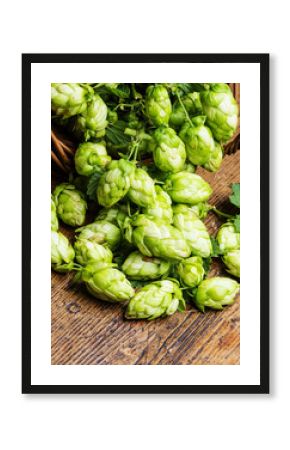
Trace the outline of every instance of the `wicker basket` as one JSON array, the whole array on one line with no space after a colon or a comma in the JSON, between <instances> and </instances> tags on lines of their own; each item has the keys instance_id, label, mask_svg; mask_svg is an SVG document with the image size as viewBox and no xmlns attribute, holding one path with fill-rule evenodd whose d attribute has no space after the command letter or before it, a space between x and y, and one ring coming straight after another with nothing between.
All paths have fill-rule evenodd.
<instances>
[{"instance_id":1,"label":"wicker basket","mask_svg":"<svg viewBox=\"0 0 290 450\"><path fill-rule=\"evenodd\" d=\"M73 141L66 136L63 131L58 128L53 127L51 134L51 157L53 168L60 170L65 173L68 173L72 171L74 166L74 156L78 143ZM231 154L235 152L240 149L240 125L238 125L237 131L233 137L223 146L225 154ZM235 98L239 105L240 103L240 83L229 83Z\"/></svg>"}]
</instances>

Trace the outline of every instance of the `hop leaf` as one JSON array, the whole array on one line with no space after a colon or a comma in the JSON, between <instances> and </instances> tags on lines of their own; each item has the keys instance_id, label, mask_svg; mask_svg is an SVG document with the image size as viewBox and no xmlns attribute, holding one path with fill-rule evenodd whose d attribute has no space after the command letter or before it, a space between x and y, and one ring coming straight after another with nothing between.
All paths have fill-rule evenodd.
<instances>
[{"instance_id":1,"label":"hop leaf","mask_svg":"<svg viewBox=\"0 0 290 450\"><path fill-rule=\"evenodd\" d=\"M95 201L96 199L96 192L99 180L102 174L101 170L100 172L97 172L93 173L89 179L87 187L87 195L89 199Z\"/></svg>"},{"instance_id":2,"label":"hop leaf","mask_svg":"<svg viewBox=\"0 0 290 450\"><path fill-rule=\"evenodd\" d=\"M128 124L124 121L118 120L118 121L114 123L114 124L107 127L106 134L107 139L114 145L123 146L127 145L131 142L131 137L125 134L124 132Z\"/></svg>"},{"instance_id":3,"label":"hop leaf","mask_svg":"<svg viewBox=\"0 0 290 450\"><path fill-rule=\"evenodd\" d=\"M240 208L240 183L233 183L232 186L232 194L229 198L231 203L237 207Z\"/></svg>"},{"instance_id":4,"label":"hop leaf","mask_svg":"<svg viewBox=\"0 0 290 450\"><path fill-rule=\"evenodd\" d=\"M203 265L205 273L206 274L210 271L212 260L212 258L210 257L206 258L203 258ZM213 243L212 241L212 245L213 247Z\"/></svg>"},{"instance_id":5,"label":"hop leaf","mask_svg":"<svg viewBox=\"0 0 290 450\"><path fill-rule=\"evenodd\" d=\"M210 238L212 246L212 252L211 256L214 257L218 257L222 254L220 250L219 245L216 239L211 236Z\"/></svg>"},{"instance_id":6,"label":"hop leaf","mask_svg":"<svg viewBox=\"0 0 290 450\"><path fill-rule=\"evenodd\" d=\"M236 232L238 232L239 234L240 230L240 215L236 215L233 222Z\"/></svg>"},{"instance_id":7,"label":"hop leaf","mask_svg":"<svg viewBox=\"0 0 290 450\"><path fill-rule=\"evenodd\" d=\"M108 91L117 96L120 98L129 98L130 96L130 89L128 85L124 84L106 84L106 89L107 87Z\"/></svg>"}]
</instances>

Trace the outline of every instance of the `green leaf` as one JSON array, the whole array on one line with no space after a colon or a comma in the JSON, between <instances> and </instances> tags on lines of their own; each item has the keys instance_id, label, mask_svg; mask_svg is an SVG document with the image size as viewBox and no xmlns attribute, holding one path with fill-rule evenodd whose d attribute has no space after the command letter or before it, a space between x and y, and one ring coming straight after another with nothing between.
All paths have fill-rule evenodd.
<instances>
[{"instance_id":1,"label":"green leaf","mask_svg":"<svg viewBox=\"0 0 290 450\"><path fill-rule=\"evenodd\" d=\"M114 145L120 146L121 145L125 145L129 144L131 140L131 136L126 135L124 132L127 127L127 123L124 121L119 120L113 124L108 126L106 130L106 136L109 141Z\"/></svg>"},{"instance_id":2,"label":"green leaf","mask_svg":"<svg viewBox=\"0 0 290 450\"><path fill-rule=\"evenodd\" d=\"M115 83L101 83L99 84L94 86L94 89L96 93L103 96L114 95L121 99L129 98L131 93L130 88L129 86L125 84Z\"/></svg>"},{"instance_id":3,"label":"green leaf","mask_svg":"<svg viewBox=\"0 0 290 450\"><path fill-rule=\"evenodd\" d=\"M192 290L192 294L194 298L195 297L197 292L198 287L194 287Z\"/></svg>"},{"instance_id":4,"label":"green leaf","mask_svg":"<svg viewBox=\"0 0 290 450\"><path fill-rule=\"evenodd\" d=\"M212 260L212 258L210 257L206 258L203 258L203 265L205 273L206 274L210 271ZM216 244L216 241L215 242Z\"/></svg>"},{"instance_id":5,"label":"green leaf","mask_svg":"<svg viewBox=\"0 0 290 450\"><path fill-rule=\"evenodd\" d=\"M186 288L188 289L181 291L183 292L183 296L186 302L192 302L192 301L194 297L194 296L191 291L191 288Z\"/></svg>"},{"instance_id":6,"label":"green leaf","mask_svg":"<svg viewBox=\"0 0 290 450\"><path fill-rule=\"evenodd\" d=\"M186 303L184 298L183 298L179 300L179 304L178 309L179 312L184 312L186 309Z\"/></svg>"},{"instance_id":7,"label":"green leaf","mask_svg":"<svg viewBox=\"0 0 290 450\"><path fill-rule=\"evenodd\" d=\"M211 236L210 239L211 239L212 247L212 252L211 257L219 257L221 254L217 240Z\"/></svg>"},{"instance_id":8,"label":"green leaf","mask_svg":"<svg viewBox=\"0 0 290 450\"><path fill-rule=\"evenodd\" d=\"M94 175L93 173L89 179L87 186L87 196L88 196L90 200L96 200L96 192L99 180L102 174L101 172L95 172Z\"/></svg>"},{"instance_id":9,"label":"green leaf","mask_svg":"<svg viewBox=\"0 0 290 450\"><path fill-rule=\"evenodd\" d=\"M195 298L197 290L198 287L190 288L188 287L182 290L184 299L187 301L193 302L191 301L195 299Z\"/></svg>"},{"instance_id":10,"label":"green leaf","mask_svg":"<svg viewBox=\"0 0 290 450\"><path fill-rule=\"evenodd\" d=\"M240 215L236 215L233 222L236 232L240 232Z\"/></svg>"},{"instance_id":11,"label":"green leaf","mask_svg":"<svg viewBox=\"0 0 290 450\"><path fill-rule=\"evenodd\" d=\"M130 96L130 87L126 84L118 84L116 87L116 84L106 84L106 88L113 94L119 97L120 98L129 98Z\"/></svg>"},{"instance_id":12,"label":"green leaf","mask_svg":"<svg viewBox=\"0 0 290 450\"><path fill-rule=\"evenodd\" d=\"M229 196L230 202L237 207L240 208L240 183L233 183L231 187L232 187L232 195Z\"/></svg>"}]
</instances>

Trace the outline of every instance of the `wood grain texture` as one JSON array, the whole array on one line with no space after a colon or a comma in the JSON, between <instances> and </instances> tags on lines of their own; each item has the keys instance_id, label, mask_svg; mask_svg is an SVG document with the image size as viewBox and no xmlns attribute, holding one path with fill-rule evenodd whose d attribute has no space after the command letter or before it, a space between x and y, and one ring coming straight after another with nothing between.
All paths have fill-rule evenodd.
<instances>
[{"instance_id":1,"label":"wood grain texture","mask_svg":"<svg viewBox=\"0 0 290 450\"><path fill-rule=\"evenodd\" d=\"M240 316L239 299L231 306L219 312L208 311L203 315L192 306L188 306L186 313L177 313L167 318L150 322L142 321L128 321L123 318L122 306L109 304L95 299L82 288L74 288L70 286L71 275L52 274L51 345L51 356L52 364L73 365L92 365L96 364L107 365L134 365L184 365L189 364L234 365L240 363ZM234 154L226 156L220 169L215 175L199 168L197 172L213 185L214 193L209 201L223 211L231 211L228 199L231 183L239 181L239 151ZM221 223L211 212L205 222L211 234L215 235L218 227ZM225 273L220 262L215 261L209 276ZM69 236L73 235L66 229L62 228L63 232Z\"/></svg>"}]
</instances>

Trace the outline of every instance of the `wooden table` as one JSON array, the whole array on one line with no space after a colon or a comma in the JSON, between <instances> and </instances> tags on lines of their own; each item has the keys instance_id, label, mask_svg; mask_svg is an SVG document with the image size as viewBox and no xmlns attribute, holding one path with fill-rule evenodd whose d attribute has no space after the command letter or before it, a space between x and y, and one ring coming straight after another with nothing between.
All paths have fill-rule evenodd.
<instances>
[{"instance_id":1,"label":"wooden table","mask_svg":"<svg viewBox=\"0 0 290 450\"><path fill-rule=\"evenodd\" d=\"M124 319L122 307L96 300L82 288L75 289L70 286L71 275L52 273L51 357L52 364L71 365L111 364L130 365L135 364L150 365L163 364L161 365L208 364L216 365L225 364L240 364L240 318L239 297L231 307L225 307L223 311L207 311L204 315L190 305L185 313L177 313L169 317L149 322L145 321L129 321ZM209 201L224 211L229 209L228 197L231 183L239 181L239 152L225 157L220 171L213 174L199 168L197 172L213 185L214 193ZM214 235L221 222L211 212L206 220L209 231ZM215 261L209 276L225 273L220 262ZM67 234L67 230L61 229Z\"/></svg>"}]
</instances>

